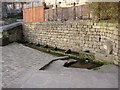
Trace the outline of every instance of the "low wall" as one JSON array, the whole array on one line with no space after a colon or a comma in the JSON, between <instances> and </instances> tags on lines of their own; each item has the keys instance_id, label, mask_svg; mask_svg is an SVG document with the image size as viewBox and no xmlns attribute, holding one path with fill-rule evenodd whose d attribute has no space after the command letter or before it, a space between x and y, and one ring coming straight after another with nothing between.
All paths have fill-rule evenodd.
<instances>
[{"instance_id":1,"label":"low wall","mask_svg":"<svg viewBox=\"0 0 120 90\"><path fill-rule=\"evenodd\" d=\"M0 36L5 35L8 36L9 40L9 42L21 41L22 37L22 24L20 23L12 23L14 24L4 25L6 26L1 26L0 30L0 34L2 34Z\"/></svg>"},{"instance_id":2,"label":"low wall","mask_svg":"<svg viewBox=\"0 0 120 90\"><path fill-rule=\"evenodd\" d=\"M107 41L110 41L112 45L113 51L112 50L112 55L114 55L115 59L111 61L117 60L118 62L118 37L120 36L118 33L118 24L106 23L98 23L91 21L87 21L81 20L83 21L67 22L62 22L64 23L58 22L53 22L35 23L24 23L23 26L24 38L29 42L35 43L38 44L45 44L49 45L63 49L71 49L72 51L76 51L78 52L88 50L95 53L100 51L104 49L105 48L104 46Z\"/></svg>"}]
</instances>

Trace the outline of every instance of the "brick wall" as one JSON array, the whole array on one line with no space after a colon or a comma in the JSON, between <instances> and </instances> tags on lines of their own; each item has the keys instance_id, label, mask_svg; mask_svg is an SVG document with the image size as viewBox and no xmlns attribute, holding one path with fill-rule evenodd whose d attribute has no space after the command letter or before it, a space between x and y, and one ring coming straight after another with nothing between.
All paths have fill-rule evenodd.
<instances>
[{"instance_id":1,"label":"brick wall","mask_svg":"<svg viewBox=\"0 0 120 90\"><path fill-rule=\"evenodd\" d=\"M82 21L68 22L62 22L64 23L58 22L53 22L35 23L24 23L23 26L24 30L23 28L24 38L29 42L30 42L38 44L46 44L63 49L71 49L72 51L76 51L78 52L88 50L95 53L103 49L103 47L106 41L111 41L113 46L113 53L111 53L115 56L115 60L118 60L118 36L120 36L118 33L118 24L104 23L96 23L92 21L88 21L80 20Z\"/></svg>"}]
</instances>

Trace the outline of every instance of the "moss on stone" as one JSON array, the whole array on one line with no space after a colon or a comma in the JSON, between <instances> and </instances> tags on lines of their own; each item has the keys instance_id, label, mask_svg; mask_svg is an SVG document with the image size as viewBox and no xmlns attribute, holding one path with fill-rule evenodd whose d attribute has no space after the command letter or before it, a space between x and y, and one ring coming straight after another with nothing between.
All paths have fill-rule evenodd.
<instances>
[{"instance_id":1,"label":"moss on stone","mask_svg":"<svg viewBox=\"0 0 120 90\"><path fill-rule=\"evenodd\" d=\"M54 50L56 47L55 48L50 46L47 47L49 48L44 48L45 45L36 46L35 44L29 43L25 43L27 44L23 44L27 46L38 50L41 51L55 55L60 56L69 56L71 58L78 60L80 62L85 62L86 60L86 58L89 62L90 63L95 64L97 66L102 66L103 64L107 64L101 61L96 61L93 55L84 53L80 53L80 55L76 55L79 54L77 52L73 52L78 54L75 55L75 54L70 53L72 54L67 53L63 52L66 50L62 50L61 52L61 50L57 48L59 50Z\"/></svg>"}]
</instances>

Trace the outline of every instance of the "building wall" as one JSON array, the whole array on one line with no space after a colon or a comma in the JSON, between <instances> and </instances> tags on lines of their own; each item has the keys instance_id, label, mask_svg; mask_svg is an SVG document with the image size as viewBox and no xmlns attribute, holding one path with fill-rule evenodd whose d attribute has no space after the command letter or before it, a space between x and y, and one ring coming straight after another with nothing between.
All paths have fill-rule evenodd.
<instances>
[{"instance_id":1,"label":"building wall","mask_svg":"<svg viewBox=\"0 0 120 90\"><path fill-rule=\"evenodd\" d=\"M7 3L5 2L0 2L0 18L5 17L7 17Z\"/></svg>"},{"instance_id":2,"label":"building wall","mask_svg":"<svg viewBox=\"0 0 120 90\"><path fill-rule=\"evenodd\" d=\"M23 12L22 11L23 6L22 8L22 2L0 2L0 8L1 6L0 11L0 18L4 17L8 17L10 13L11 14L14 15L15 14ZM19 7L16 7L17 4L19 4Z\"/></svg>"},{"instance_id":3,"label":"building wall","mask_svg":"<svg viewBox=\"0 0 120 90\"><path fill-rule=\"evenodd\" d=\"M2 8L0 8L0 20L2 17ZM0 1L0 7L2 7L2 3Z\"/></svg>"},{"instance_id":4,"label":"building wall","mask_svg":"<svg viewBox=\"0 0 120 90\"><path fill-rule=\"evenodd\" d=\"M25 40L26 40L33 43L47 45L45 44L56 47L63 49L72 49L70 50L79 52L82 51L89 50L94 53L99 51L103 49L106 41L111 41L113 46L113 53L112 53L115 57L116 58L111 61L117 60L116 61L118 60L118 37L120 37L120 36L118 33L118 24L104 23L95 23L92 21L86 21L82 20L84 21L65 22L61 23L62 22L53 22L35 23L25 23L23 24L24 32L23 30Z\"/></svg>"}]
</instances>

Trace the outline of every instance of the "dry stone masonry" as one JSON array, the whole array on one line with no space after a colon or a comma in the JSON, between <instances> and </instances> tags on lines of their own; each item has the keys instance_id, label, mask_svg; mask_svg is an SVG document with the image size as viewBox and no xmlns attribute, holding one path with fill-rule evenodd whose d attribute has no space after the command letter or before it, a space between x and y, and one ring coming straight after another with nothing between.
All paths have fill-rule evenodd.
<instances>
[{"instance_id":1,"label":"dry stone masonry","mask_svg":"<svg viewBox=\"0 0 120 90\"><path fill-rule=\"evenodd\" d=\"M35 23L24 23L23 26L23 31L25 40L26 40L33 43L38 44L48 45L56 47L63 49L70 49L73 51L79 52L82 51L89 50L97 55L96 57L103 57L102 55L106 56L105 60L111 62L118 63L118 43L118 39L120 36L120 34L118 34L118 23L113 23L115 24L109 23L99 23L92 21L84 20L80 20L82 21L62 22L64 23L58 22L53 22ZM103 54L96 54L100 52Z\"/></svg>"}]
</instances>

